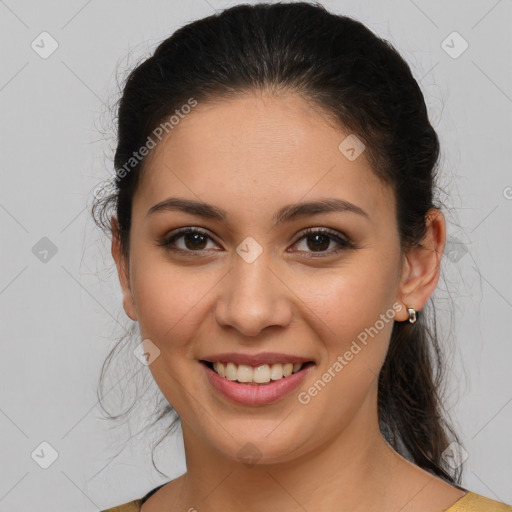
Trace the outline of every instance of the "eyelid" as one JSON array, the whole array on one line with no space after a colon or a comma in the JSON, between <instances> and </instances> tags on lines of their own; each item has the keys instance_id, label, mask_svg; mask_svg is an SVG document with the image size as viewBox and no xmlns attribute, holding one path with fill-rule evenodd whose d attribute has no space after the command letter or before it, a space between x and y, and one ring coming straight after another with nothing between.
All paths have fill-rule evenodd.
<instances>
[{"instance_id":1,"label":"eyelid","mask_svg":"<svg viewBox=\"0 0 512 512\"><path fill-rule=\"evenodd\" d=\"M300 240L304 237L310 234L320 233L326 235L330 235L332 238L337 239L346 244L350 244L352 243L349 237L343 233L333 229L324 227L310 227L312 228L307 228L299 233L299 237L295 243Z\"/></svg>"},{"instance_id":2,"label":"eyelid","mask_svg":"<svg viewBox=\"0 0 512 512\"><path fill-rule=\"evenodd\" d=\"M331 256L347 250L356 248L356 246L350 238L345 234L334 229L323 227L309 227L295 235L296 239L293 243L292 247L311 234L320 234L328 237L339 245L337 248L324 251L297 251L306 255L311 258L318 258ZM219 245L214 238L208 231L202 228L194 226L186 226L175 230L158 241L157 245L162 246L166 250L170 252L195 256L200 256L207 252L213 251L206 249L192 250L176 248L171 247L175 240L185 235L190 233L203 235L216 244Z\"/></svg>"},{"instance_id":3,"label":"eyelid","mask_svg":"<svg viewBox=\"0 0 512 512\"><path fill-rule=\"evenodd\" d=\"M205 229L194 226L186 226L172 231L164 236L158 240L157 245L163 247L168 250L173 250L176 252L198 253L202 251L199 250L197 251L178 249L174 249L170 248L171 242L179 238L184 235L191 233L196 234L200 234L206 237L211 240L218 245L218 243L212 235Z\"/></svg>"},{"instance_id":4,"label":"eyelid","mask_svg":"<svg viewBox=\"0 0 512 512\"><path fill-rule=\"evenodd\" d=\"M318 233L329 238L338 244L337 248L326 251L298 251L308 255L305 257L314 258L328 257L350 249L354 249L357 247L348 236L334 229L323 227L313 227L302 230L294 243L293 243L292 247L311 234L316 234Z\"/></svg>"}]
</instances>

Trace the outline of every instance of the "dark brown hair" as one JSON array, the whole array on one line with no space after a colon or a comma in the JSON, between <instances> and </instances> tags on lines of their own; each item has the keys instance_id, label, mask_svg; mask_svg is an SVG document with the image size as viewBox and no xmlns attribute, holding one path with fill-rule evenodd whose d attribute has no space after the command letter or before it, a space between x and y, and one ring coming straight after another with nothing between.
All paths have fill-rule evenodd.
<instances>
[{"instance_id":1,"label":"dark brown hair","mask_svg":"<svg viewBox=\"0 0 512 512\"><path fill-rule=\"evenodd\" d=\"M114 160L116 175L112 182L115 191L94 203L93 214L97 224L109 231L112 210L118 215L119 231L123 252L128 258L132 199L144 167L145 157L128 169L126 164L160 124L193 98L198 102L221 97L228 98L253 90L287 91L299 94L362 141L374 172L393 189L396 199L397 219L402 251L420 243L425 235L427 211L434 206L434 185L440 150L438 137L429 120L423 95L407 64L390 43L378 37L361 23L348 17L329 13L322 5L297 2L236 6L184 26L158 45L152 56L132 70L126 81L118 109L117 147ZM447 467L441 453L457 436L445 419L440 393L443 375L442 355L438 341L433 305L430 300L415 323L395 322L388 353L379 377L378 409L381 431L398 452L424 469L452 483L460 482L461 470ZM173 413L172 407L166 403L157 420Z\"/></svg>"}]
</instances>

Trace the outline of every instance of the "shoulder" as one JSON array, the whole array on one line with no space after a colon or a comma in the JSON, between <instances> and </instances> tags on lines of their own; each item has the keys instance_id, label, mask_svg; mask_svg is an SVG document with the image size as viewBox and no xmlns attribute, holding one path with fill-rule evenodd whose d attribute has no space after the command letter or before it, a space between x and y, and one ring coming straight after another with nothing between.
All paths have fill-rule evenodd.
<instances>
[{"instance_id":1,"label":"shoulder","mask_svg":"<svg viewBox=\"0 0 512 512\"><path fill-rule=\"evenodd\" d=\"M140 512L141 505L142 503L142 499L138 499L133 501L105 510L101 511L102 512Z\"/></svg>"},{"instance_id":2,"label":"shoulder","mask_svg":"<svg viewBox=\"0 0 512 512\"><path fill-rule=\"evenodd\" d=\"M512 512L512 506L501 502L495 501L491 499L469 491L453 505L444 512Z\"/></svg>"},{"instance_id":3,"label":"shoulder","mask_svg":"<svg viewBox=\"0 0 512 512\"><path fill-rule=\"evenodd\" d=\"M164 483L151 490L141 498L106 510L100 512L140 512L142 505L154 494L160 489L166 485L166 483Z\"/></svg>"},{"instance_id":4,"label":"shoulder","mask_svg":"<svg viewBox=\"0 0 512 512\"><path fill-rule=\"evenodd\" d=\"M102 512L140 512L141 505L142 503L142 499L138 499L133 501L101 511Z\"/></svg>"}]
</instances>

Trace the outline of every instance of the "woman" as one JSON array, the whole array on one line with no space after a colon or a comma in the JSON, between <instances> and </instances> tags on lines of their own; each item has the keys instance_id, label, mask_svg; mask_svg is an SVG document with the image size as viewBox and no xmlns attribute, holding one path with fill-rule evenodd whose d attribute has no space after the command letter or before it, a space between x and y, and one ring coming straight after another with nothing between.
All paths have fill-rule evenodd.
<instances>
[{"instance_id":1,"label":"woman","mask_svg":"<svg viewBox=\"0 0 512 512\"><path fill-rule=\"evenodd\" d=\"M95 205L97 221L110 222L113 253L123 293L123 310L139 325L144 357L160 390L181 420L188 472L137 500L109 510L118 512L272 510L416 512L454 511L511 511L512 507L472 493L460 486L460 464L453 461L458 439L445 420L439 394L440 350L433 326L429 324L426 305L437 284L446 235L445 219L434 200L439 141L428 119L423 96L406 63L390 45L350 18L329 14L322 6L297 3L234 7L181 28L129 75L119 106L115 193Z\"/></svg>"}]
</instances>

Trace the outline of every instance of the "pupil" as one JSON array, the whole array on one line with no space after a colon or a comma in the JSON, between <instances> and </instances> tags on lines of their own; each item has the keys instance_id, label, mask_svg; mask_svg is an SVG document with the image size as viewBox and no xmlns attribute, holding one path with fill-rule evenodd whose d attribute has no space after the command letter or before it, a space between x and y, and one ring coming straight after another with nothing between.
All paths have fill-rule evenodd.
<instances>
[{"instance_id":1,"label":"pupil","mask_svg":"<svg viewBox=\"0 0 512 512\"><path fill-rule=\"evenodd\" d=\"M203 249L205 244L205 236L201 234L195 233L190 233L185 235L185 244L188 250L189 249ZM201 247L199 247L193 244L201 244L201 240L203 243ZM192 244L187 243L192 239Z\"/></svg>"},{"instance_id":2,"label":"pupil","mask_svg":"<svg viewBox=\"0 0 512 512\"><path fill-rule=\"evenodd\" d=\"M324 235L320 234L314 235L308 235L308 245L310 249L317 250L325 250L329 248L330 238ZM197 233L190 233L185 235L185 244L188 249L203 249L205 245L206 240L204 235ZM313 243L309 242L313 241Z\"/></svg>"},{"instance_id":3,"label":"pupil","mask_svg":"<svg viewBox=\"0 0 512 512\"><path fill-rule=\"evenodd\" d=\"M309 235L308 237L308 241L312 240L311 239L315 240L314 245L311 245L308 243L309 248L312 249L318 250L327 249L329 245L330 241L330 238L324 235L320 234L315 234L317 235ZM323 239L324 243L322 245L321 241ZM320 240L320 243L317 242Z\"/></svg>"}]
</instances>

